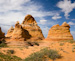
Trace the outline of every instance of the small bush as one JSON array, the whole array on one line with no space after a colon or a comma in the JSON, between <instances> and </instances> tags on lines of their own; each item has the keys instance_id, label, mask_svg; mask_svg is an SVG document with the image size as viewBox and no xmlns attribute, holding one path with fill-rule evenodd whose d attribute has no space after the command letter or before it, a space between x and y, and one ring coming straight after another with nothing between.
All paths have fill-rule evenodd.
<instances>
[{"instance_id":1,"label":"small bush","mask_svg":"<svg viewBox=\"0 0 75 61\"><path fill-rule=\"evenodd\" d=\"M75 41L73 40L69 40L69 43L75 43Z\"/></svg>"},{"instance_id":2,"label":"small bush","mask_svg":"<svg viewBox=\"0 0 75 61\"><path fill-rule=\"evenodd\" d=\"M29 42L27 42L29 46L33 46L33 44L32 43L28 41Z\"/></svg>"},{"instance_id":3,"label":"small bush","mask_svg":"<svg viewBox=\"0 0 75 61\"><path fill-rule=\"evenodd\" d=\"M5 47L8 46L4 43L1 43L0 46L1 47Z\"/></svg>"},{"instance_id":4,"label":"small bush","mask_svg":"<svg viewBox=\"0 0 75 61\"><path fill-rule=\"evenodd\" d=\"M0 47L7 47L6 43L3 43L3 41L0 45Z\"/></svg>"},{"instance_id":5,"label":"small bush","mask_svg":"<svg viewBox=\"0 0 75 61\"><path fill-rule=\"evenodd\" d=\"M16 52L13 50L7 50L7 53L10 54L14 54Z\"/></svg>"},{"instance_id":6,"label":"small bush","mask_svg":"<svg viewBox=\"0 0 75 61\"><path fill-rule=\"evenodd\" d=\"M35 44L35 45L39 46L39 43L38 42L34 42Z\"/></svg>"},{"instance_id":7,"label":"small bush","mask_svg":"<svg viewBox=\"0 0 75 61\"><path fill-rule=\"evenodd\" d=\"M36 52L32 54L23 61L45 61L49 58L53 59L54 60L57 58L61 58L61 55L59 54L58 53L56 50L52 50L50 49L47 48L43 49L38 52Z\"/></svg>"},{"instance_id":8,"label":"small bush","mask_svg":"<svg viewBox=\"0 0 75 61\"><path fill-rule=\"evenodd\" d=\"M65 43L60 43L60 46L63 46L64 44Z\"/></svg>"},{"instance_id":9,"label":"small bush","mask_svg":"<svg viewBox=\"0 0 75 61\"><path fill-rule=\"evenodd\" d=\"M3 38L0 42L0 47L7 47L7 46L4 39Z\"/></svg>"},{"instance_id":10,"label":"small bush","mask_svg":"<svg viewBox=\"0 0 75 61\"><path fill-rule=\"evenodd\" d=\"M74 44L73 46L75 46Z\"/></svg>"},{"instance_id":11,"label":"small bush","mask_svg":"<svg viewBox=\"0 0 75 61\"><path fill-rule=\"evenodd\" d=\"M72 47L72 52L75 52L73 48Z\"/></svg>"},{"instance_id":12,"label":"small bush","mask_svg":"<svg viewBox=\"0 0 75 61\"><path fill-rule=\"evenodd\" d=\"M29 46L34 46L35 45L39 46L39 43L34 41L34 42L29 41L27 42Z\"/></svg>"}]
</instances>

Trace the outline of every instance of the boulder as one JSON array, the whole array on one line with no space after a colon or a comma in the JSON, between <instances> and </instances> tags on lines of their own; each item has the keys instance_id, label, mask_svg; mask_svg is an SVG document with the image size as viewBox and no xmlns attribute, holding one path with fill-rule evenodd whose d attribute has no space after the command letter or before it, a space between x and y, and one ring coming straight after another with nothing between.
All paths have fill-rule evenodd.
<instances>
[{"instance_id":1,"label":"boulder","mask_svg":"<svg viewBox=\"0 0 75 61\"><path fill-rule=\"evenodd\" d=\"M61 41L66 40L73 40L73 36L71 34L69 29L70 29L69 23L68 25L65 21L61 26L59 24L52 26L48 33L48 35L46 39L47 40L58 41L60 41L63 40Z\"/></svg>"}]
</instances>

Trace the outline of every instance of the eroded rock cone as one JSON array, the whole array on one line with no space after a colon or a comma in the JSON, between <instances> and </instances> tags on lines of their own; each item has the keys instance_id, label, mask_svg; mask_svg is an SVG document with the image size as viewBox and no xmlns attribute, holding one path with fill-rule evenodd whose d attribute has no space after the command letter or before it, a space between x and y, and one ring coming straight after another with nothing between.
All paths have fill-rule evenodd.
<instances>
[{"instance_id":1,"label":"eroded rock cone","mask_svg":"<svg viewBox=\"0 0 75 61\"><path fill-rule=\"evenodd\" d=\"M37 23L34 18L30 15L27 15L24 20L22 24L21 24L24 30L25 28L29 33L31 36L30 40L31 38L33 41L40 40L44 39L44 37L40 28L37 24Z\"/></svg>"},{"instance_id":2,"label":"eroded rock cone","mask_svg":"<svg viewBox=\"0 0 75 61\"><path fill-rule=\"evenodd\" d=\"M0 39L5 37L5 33L2 32L1 27L0 28Z\"/></svg>"},{"instance_id":3,"label":"eroded rock cone","mask_svg":"<svg viewBox=\"0 0 75 61\"><path fill-rule=\"evenodd\" d=\"M47 37L46 40L59 41L60 41L63 40L61 41L66 40L73 40L73 37L70 32L69 27L70 29L69 23L68 25L65 21L61 26L58 24L51 27L51 29L50 29Z\"/></svg>"},{"instance_id":4,"label":"eroded rock cone","mask_svg":"<svg viewBox=\"0 0 75 61\"><path fill-rule=\"evenodd\" d=\"M30 36L28 31L22 28L23 27L19 24L18 20L16 24L15 23L15 28L13 28L11 27L8 32L6 36L7 37L11 38L10 39L12 41L25 41L25 40L30 38L32 36ZM8 39L6 39L6 40L10 40Z\"/></svg>"},{"instance_id":5,"label":"eroded rock cone","mask_svg":"<svg viewBox=\"0 0 75 61\"><path fill-rule=\"evenodd\" d=\"M12 26L8 31L6 37L11 37L14 30L14 28Z\"/></svg>"},{"instance_id":6,"label":"eroded rock cone","mask_svg":"<svg viewBox=\"0 0 75 61\"><path fill-rule=\"evenodd\" d=\"M30 15L26 15L24 20L22 24L37 24L37 23L34 18Z\"/></svg>"},{"instance_id":7,"label":"eroded rock cone","mask_svg":"<svg viewBox=\"0 0 75 61\"><path fill-rule=\"evenodd\" d=\"M15 28L11 27L8 31L6 37L10 38L11 39L19 40L23 38L26 40L33 41L41 40L45 38L44 37L40 28L37 24L37 23L34 18L30 15L27 15L24 20L22 24L20 25L18 21L15 25ZM8 40L9 40L9 39L8 38ZM23 39L23 41L24 41L24 40Z\"/></svg>"},{"instance_id":8,"label":"eroded rock cone","mask_svg":"<svg viewBox=\"0 0 75 61\"><path fill-rule=\"evenodd\" d=\"M18 21L15 25L15 28L12 34L12 38L17 38L21 39L20 38L28 39L32 36L30 36L28 31L22 28L22 27L19 23Z\"/></svg>"}]
</instances>

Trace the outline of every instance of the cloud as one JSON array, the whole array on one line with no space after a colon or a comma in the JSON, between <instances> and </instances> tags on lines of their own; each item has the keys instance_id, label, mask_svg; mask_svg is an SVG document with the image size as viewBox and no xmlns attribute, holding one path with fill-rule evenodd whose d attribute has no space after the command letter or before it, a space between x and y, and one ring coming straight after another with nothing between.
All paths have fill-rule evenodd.
<instances>
[{"instance_id":1,"label":"cloud","mask_svg":"<svg viewBox=\"0 0 75 61\"><path fill-rule=\"evenodd\" d=\"M68 22L69 25L75 25L75 23L71 22Z\"/></svg>"},{"instance_id":2,"label":"cloud","mask_svg":"<svg viewBox=\"0 0 75 61\"><path fill-rule=\"evenodd\" d=\"M25 4L31 1L29 0L20 0L22 1L14 0L0 0L0 12L5 12L13 10L22 10L23 7L22 4Z\"/></svg>"},{"instance_id":3,"label":"cloud","mask_svg":"<svg viewBox=\"0 0 75 61\"><path fill-rule=\"evenodd\" d=\"M30 14L34 17L37 17L42 18L46 16L52 16L56 14L56 12L49 11L45 11L43 10L43 6L39 4L40 5L36 5L38 4L31 0L20 0L22 1L14 0L0 0L0 23L7 24L11 24L17 22L15 21L19 21L21 23L23 20L25 16L25 15Z\"/></svg>"},{"instance_id":4,"label":"cloud","mask_svg":"<svg viewBox=\"0 0 75 61\"><path fill-rule=\"evenodd\" d=\"M47 20L40 20L40 24L46 24Z\"/></svg>"},{"instance_id":5,"label":"cloud","mask_svg":"<svg viewBox=\"0 0 75 61\"><path fill-rule=\"evenodd\" d=\"M47 26L52 26L57 23L54 21L54 22L51 20L45 20L45 18L43 17L50 16L55 16L56 15L60 17L60 16L56 14L59 12L49 11L45 11L42 5L38 3L38 4L31 0L20 0L22 1L14 0L0 0L0 25L2 29L3 32L7 33L7 32L10 27L15 25L16 21L19 21L21 24L24 19L25 15L30 14L34 17L36 18L34 19L38 18L39 19L38 23L39 21L38 25L40 25L40 26L45 37L46 37L50 28Z\"/></svg>"},{"instance_id":6,"label":"cloud","mask_svg":"<svg viewBox=\"0 0 75 61\"><path fill-rule=\"evenodd\" d=\"M33 2L35 1L29 0L20 0L22 1L14 0L0 0L0 25L5 33L7 32L7 30L11 27L9 26L14 26L17 20L18 21L19 21L21 24L24 19L25 15L30 14L34 17L41 18L39 19L42 24L44 24L45 24L46 20L44 20L45 18L43 17L49 16L53 16L58 12L50 11L45 11L43 6L41 4L37 3ZM43 19L41 19L42 17ZM41 22L41 20L42 20L42 21ZM6 28L7 28L7 29L6 30ZM42 22L43 22L43 23L42 23Z\"/></svg>"},{"instance_id":7,"label":"cloud","mask_svg":"<svg viewBox=\"0 0 75 61\"><path fill-rule=\"evenodd\" d=\"M59 14L57 14L53 16L52 19L55 20L62 18L63 17L59 16Z\"/></svg>"},{"instance_id":8,"label":"cloud","mask_svg":"<svg viewBox=\"0 0 75 61\"><path fill-rule=\"evenodd\" d=\"M62 1L59 1L57 4L57 8L58 6L61 10L61 11L65 13L65 15L63 15L67 18L65 19L69 19L68 16L70 16L69 13L74 10L72 9L75 9L75 2L73 3L71 3L71 0L66 0Z\"/></svg>"},{"instance_id":9,"label":"cloud","mask_svg":"<svg viewBox=\"0 0 75 61\"><path fill-rule=\"evenodd\" d=\"M75 20L75 19L71 19L71 20Z\"/></svg>"}]
</instances>

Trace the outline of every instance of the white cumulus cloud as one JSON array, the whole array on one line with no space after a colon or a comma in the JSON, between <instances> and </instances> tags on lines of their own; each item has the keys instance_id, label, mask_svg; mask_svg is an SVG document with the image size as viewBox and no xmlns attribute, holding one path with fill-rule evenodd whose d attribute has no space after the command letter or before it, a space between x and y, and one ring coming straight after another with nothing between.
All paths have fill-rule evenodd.
<instances>
[{"instance_id":1,"label":"white cumulus cloud","mask_svg":"<svg viewBox=\"0 0 75 61\"><path fill-rule=\"evenodd\" d=\"M57 3L57 7L59 7L62 11L63 12L66 14L64 16L67 18L65 19L70 19L68 17L70 16L69 13L74 10L72 9L75 9L75 2L73 3L71 3L71 0L62 0L64 1L60 1Z\"/></svg>"},{"instance_id":2,"label":"white cumulus cloud","mask_svg":"<svg viewBox=\"0 0 75 61\"><path fill-rule=\"evenodd\" d=\"M56 20L62 18L59 14L57 14L53 16L52 19Z\"/></svg>"},{"instance_id":3,"label":"white cumulus cloud","mask_svg":"<svg viewBox=\"0 0 75 61\"><path fill-rule=\"evenodd\" d=\"M75 20L75 19L71 19L71 20Z\"/></svg>"},{"instance_id":4,"label":"white cumulus cloud","mask_svg":"<svg viewBox=\"0 0 75 61\"><path fill-rule=\"evenodd\" d=\"M46 20L42 20L41 22L41 18L44 18L46 16L53 16L57 13L55 12L49 11L45 11L42 5L39 3L38 2L36 3L32 0L0 0L0 27L2 27L3 31L6 32L7 32L7 31L10 27L11 26L15 25L16 21L19 21L21 24L23 20L25 16L25 15L30 14L34 17L40 18L40 22L42 23L42 21L45 25ZM7 29L6 30L6 28L7 28Z\"/></svg>"},{"instance_id":5,"label":"white cumulus cloud","mask_svg":"<svg viewBox=\"0 0 75 61\"><path fill-rule=\"evenodd\" d=\"M47 20L40 20L41 25L42 24L46 24Z\"/></svg>"},{"instance_id":6,"label":"white cumulus cloud","mask_svg":"<svg viewBox=\"0 0 75 61\"><path fill-rule=\"evenodd\" d=\"M75 23L71 22L68 22L69 25L75 25Z\"/></svg>"}]
</instances>

